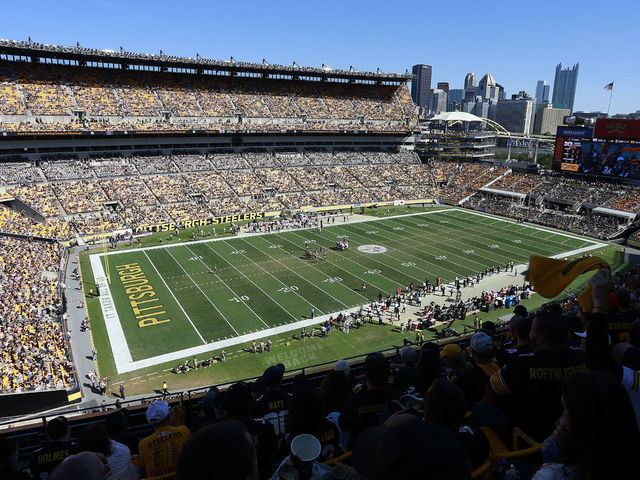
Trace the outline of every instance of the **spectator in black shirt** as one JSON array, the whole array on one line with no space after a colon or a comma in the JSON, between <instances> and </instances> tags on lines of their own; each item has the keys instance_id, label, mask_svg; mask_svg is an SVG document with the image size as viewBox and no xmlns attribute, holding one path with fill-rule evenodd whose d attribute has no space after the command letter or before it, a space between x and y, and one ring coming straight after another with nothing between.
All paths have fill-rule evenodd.
<instances>
[{"instance_id":1,"label":"spectator in black shirt","mask_svg":"<svg viewBox=\"0 0 640 480\"><path fill-rule=\"evenodd\" d=\"M402 349L401 358L402 356L402 363L398 366L397 371L393 379L395 386L403 392L407 392L410 389L414 389L418 387L419 381L419 375L415 365L417 360L418 355L415 349L411 346L407 346Z\"/></svg>"},{"instance_id":2,"label":"spectator in black shirt","mask_svg":"<svg viewBox=\"0 0 640 480\"><path fill-rule=\"evenodd\" d=\"M287 410L291 395L281 390L281 384L285 368L282 363L277 365L268 367L263 374L263 378L265 386L265 392L257 399L256 406L256 415L261 416L273 412L278 413L284 410Z\"/></svg>"},{"instance_id":3,"label":"spectator in black shirt","mask_svg":"<svg viewBox=\"0 0 640 480\"><path fill-rule=\"evenodd\" d=\"M608 375L598 372L583 372L568 378L564 383L562 390L563 413L557 427L550 438L546 441L542 451L545 464L534 476L534 480L552 478L561 480L578 478L591 480L624 479L637 478L640 465L638 454L640 450L640 435L632 406L627 393L620 383Z\"/></svg>"},{"instance_id":4,"label":"spectator in black shirt","mask_svg":"<svg viewBox=\"0 0 640 480\"><path fill-rule=\"evenodd\" d=\"M511 396L504 409L513 425L520 427L534 439L541 441L553 431L555 422L562 412L561 391L563 382L575 374L587 370L585 353L581 351L570 349L568 345L568 326L560 315L550 312L538 312L533 320L530 335L531 347L534 353L519 355L505 365L501 370L491 377L489 394L500 396Z\"/></svg>"},{"instance_id":5,"label":"spectator in black shirt","mask_svg":"<svg viewBox=\"0 0 640 480\"><path fill-rule=\"evenodd\" d=\"M614 345L620 342L630 343L633 322L640 318L640 313L631 302L630 293L624 289L620 289L615 292L619 307L617 312L609 315L609 324L608 329L612 344Z\"/></svg>"},{"instance_id":6,"label":"spectator in black shirt","mask_svg":"<svg viewBox=\"0 0 640 480\"><path fill-rule=\"evenodd\" d=\"M220 406L220 410L216 409L216 414L220 413L220 419L233 419L241 421L246 427L255 447L257 455L260 478L269 478L275 469L276 437L273 425L264 421L255 420L251 418L252 410L252 399L249 386L243 383L238 383L233 385L226 390L218 394L215 401ZM208 427L202 429L204 432Z\"/></svg>"},{"instance_id":7,"label":"spectator in black shirt","mask_svg":"<svg viewBox=\"0 0 640 480\"><path fill-rule=\"evenodd\" d=\"M30 467L32 475L36 479L46 479L56 466L73 453L74 449L73 443L69 439L69 427L67 419L62 415L51 420L47 423L46 430L48 440L47 444L37 450L32 454Z\"/></svg>"},{"instance_id":8,"label":"spectator in black shirt","mask_svg":"<svg viewBox=\"0 0 640 480\"><path fill-rule=\"evenodd\" d=\"M252 443L250 432L247 432L246 425L241 422L233 420L226 420L204 427L189 438L183 447L180 458L177 471L177 479L182 480L217 478L228 480L258 480L258 456Z\"/></svg>"},{"instance_id":9,"label":"spectator in black shirt","mask_svg":"<svg viewBox=\"0 0 640 480\"><path fill-rule=\"evenodd\" d=\"M339 419L339 427L345 430L350 430L349 447L353 445L358 436L365 428L379 424L382 412L390 401L398 398L400 394L398 390L388 384L389 372L389 366L386 358L380 353L368 354L364 364L365 378L364 388L347 400Z\"/></svg>"},{"instance_id":10,"label":"spectator in black shirt","mask_svg":"<svg viewBox=\"0 0 640 480\"><path fill-rule=\"evenodd\" d=\"M445 379L436 379L428 391L424 403L424 416L426 420L438 423L450 429L465 448L473 469L477 468L484 463L489 454L490 448L489 442L485 434L480 428L470 425L464 425L465 416L467 405L463 393L456 385Z\"/></svg>"},{"instance_id":11,"label":"spectator in black shirt","mask_svg":"<svg viewBox=\"0 0 640 480\"><path fill-rule=\"evenodd\" d=\"M326 419L323 414L321 401L319 393L309 388L296 392L290 402L288 414L286 420L286 429L285 440L289 444L293 438L300 434L309 434L315 436L320 442L322 449L318 461L322 462L338 456L343 453L339 445L339 433L335 424Z\"/></svg>"}]
</instances>

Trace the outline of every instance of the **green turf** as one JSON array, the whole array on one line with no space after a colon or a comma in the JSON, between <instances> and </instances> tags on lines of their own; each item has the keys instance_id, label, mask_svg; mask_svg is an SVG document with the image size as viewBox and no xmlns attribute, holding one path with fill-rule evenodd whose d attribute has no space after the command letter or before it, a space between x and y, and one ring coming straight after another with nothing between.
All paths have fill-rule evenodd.
<instances>
[{"instance_id":1,"label":"green turf","mask_svg":"<svg viewBox=\"0 0 640 480\"><path fill-rule=\"evenodd\" d=\"M441 276L446 281L512 260L516 263L526 263L530 254L551 255L576 249L594 243L587 239L566 237L556 232L474 215L462 210L451 210L422 215L394 217L364 223L342 224L338 221L326 227L321 234L314 230L296 231L202 243L183 242L170 248L142 249L108 256L112 275L117 265L138 262L157 293L171 322L139 329L117 274L112 277L111 289L133 359L137 360L218 340L307 318L313 305L317 315L334 312L375 299L379 291L386 294L408 285ZM171 375L165 371L184 360L175 360L117 376L108 338L97 299L88 297L86 302L95 344L99 354L100 373L115 382L125 381L129 393L150 392L163 377L169 376L171 386L177 388L230 381L260 374L267 365L281 360L290 369L401 344L402 335L390 326L372 326L353 331L348 336L338 331L329 338L303 342L291 339L291 332L274 336L274 352L256 356L246 353L247 343L228 348L229 362L184 375ZM324 246L327 252L327 261L310 262L301 257L305 241ZM624 268L625 261L614 246L603 247L605 257L617 268ZM93 287L93 277L87 255L80 258L86 292ZM356 247L363 244L379 244L389 249L383 254L360 253ZM342 236L348 236L351 248L347 253L330 249ZM484 320L495 319L510 312L500 310L480 315ZM524 303L532 309L544 301L538 295ZM460 331L470 320L455 323ZM363 279L368 283L365 291L361 290ZM210 273L216 264L218 275ZM198 358L220 353L216 351Z\"/></svg>"}]
</instances>

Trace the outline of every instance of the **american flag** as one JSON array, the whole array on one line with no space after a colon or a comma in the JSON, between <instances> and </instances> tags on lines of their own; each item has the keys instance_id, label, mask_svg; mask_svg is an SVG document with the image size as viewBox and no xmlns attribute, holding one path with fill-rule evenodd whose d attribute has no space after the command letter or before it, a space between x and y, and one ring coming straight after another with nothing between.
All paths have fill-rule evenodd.
<instances>
[{"instance_id":1,"label":"american flag","mask_svg":"<svg viewBox=\"0 0 640 480\"><path fill-rule=\"evenodd\" d=\"M608 91L612 90L614 85L614 83L612 82L604 86L604 89Z\"/></svg>"}]
</instances>

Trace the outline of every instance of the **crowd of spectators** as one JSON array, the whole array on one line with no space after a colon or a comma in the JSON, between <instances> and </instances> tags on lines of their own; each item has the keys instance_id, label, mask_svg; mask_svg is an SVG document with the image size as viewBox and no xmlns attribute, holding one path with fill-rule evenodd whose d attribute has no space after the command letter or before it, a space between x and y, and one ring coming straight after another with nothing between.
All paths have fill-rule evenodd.
<instances>
[{"instance_id":1,"label":"crowd of spectators","mask_svg":"<svg viewBox=\"0 0 640 480\"><path fill-rule=\"evenodd\" d=\"M601 270L590 280L592 311L581 311L573 301L547 304L534 313L519 305L507 323L507 332L500 332L492 322L484 322L470 338L441 345L431 342L402 346L394 358L378 353L369 354L361 365L341 360L323 372L284 378L284 364L270 365L256 381L235 383L222 390L212 386L195 404L157 400L144 407L147 430L126 428L133 411L117 410L93 420L72 438L66 418L52 418L47 427L47 441L31 456L31 473L49 472L52 479L67 477L72 470L103 479L106 464L112 479L148 477L282 479L286 478L395 480L452 479L487 478L519 480L634 478L640 465L636 453L640 445L640 404L637 393L637 376L640 369L640 270L634 269L612 278L608 270ZM534 445L512 456L507 445L516 428ZM15 442L6 448L15 457Z\"/></svg>"},{"instance_id":2,"label":"crowd of spectators","mask_svg":"<svg viewBox=\"0 0 640 480\"><path fill-rule=\"evenodd\" d=\"M607 239L621 228L624 222L613 217L592 213L585 208L575 209L572 201L584 194L584 201L603 202L610 208L635 210L637 187L599 182L592 183L556 175L526 175L507 172L504 168L481 163L430 162L422 165L413 152L363 151L323 151L276 153L252 151L240 154L195 154L99 158L88 160L48 160L37 164L0 164L0 176L7 185L7 192L30 206L52 223L38 227L36 222L21 221L21 216L11 215L10 232L48 230L48 236L71 238L75 232L85 235L98 232L105 228L123 229L135 226L128 222L149 223L182 219L190 212L205 216L233 214L255 209L274 211L304 207L436 198L455 204L471 195L465 206ZM489 183L491 188L533 195L523 200L495 195L489 200L478 189ZM30 223L34 229L27 229L25 222Z\"/></svg>"},{"instance_id":3,"label":"crowd of spectators","mask_svg":"<svg viewBox=\"0 0 640 480\"><path fill-rule=\"evenodd\" d=\"M21 240L5 237L0 240L0 283L2 290L0 302L0 368L2 392L10 392L71 387L75 382L67 337L60 322L62 307L58 281L57 282L63 248L56 243Z\"/></svg>"},{"instance_id":4,"label":"crowd of spectators","mask_svg":"<svg viewBox=\"0 0 640 480\"><path fill-rule=\"evenodd\" d=\"M200 76L172 73L113 70L70 66L34 64L27 62L5 62L0 70L0 114L21 116L14 121L7 121L0 125L0 131L54 131L157 130L161 131L197 129L211 130L266 129L277 131L285 127L309 130L372 130L407 131L406 119L417 125L406 86L297 81L242 77ZM74 110L82 110L86 114L81 120L73 116ZM244 121L238 122L236 115L242 115ZM169 120L163 117L168 112L173 118Z\"/></svg>"},{"instance_id":5,"label":"crowd of spectators","mask_svg":"<svg viewBox=\"0 0 640 480\"><path fill-rule=\"evenodd\" d=\"M464 203L464 207L530 222L603 239L607 239L622 230L627 224L625 219L620 217L597 213L593 211L583 211L577 212L560 208L553 204L548 205L542 204L527 205L523 200L514 198L495 195L477 193Z\"/></svg>"}]
</instances>

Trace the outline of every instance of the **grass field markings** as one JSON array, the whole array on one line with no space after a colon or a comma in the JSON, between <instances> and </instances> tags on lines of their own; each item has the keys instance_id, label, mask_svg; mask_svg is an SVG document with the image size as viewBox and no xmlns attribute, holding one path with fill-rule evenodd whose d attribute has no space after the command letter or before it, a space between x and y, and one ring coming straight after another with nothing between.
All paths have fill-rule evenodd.
<instances>
[{"instance_id":1,"label":"grass field markings","mask_svg":"<svg viewBox=\"0 0 640 480\"><path fill-rule=\"evenodd\" d=\"M511 236L514 233L521 237L526 237L530 239L534 242L539 242L540 237L530 232L533 230L537 233L540 232L544 233L545 232L556 234L555 232L533 226L527 225L520 227L517 231L512 229L507 226L498 227L498 225L503 225L505 221L497 218L481 215L480 215L484 220L479 223L471 220L467 217L465 221L477 227L480 226L485 227L489 226L493 227L492 233L496 231L509 233ZM457 211L469 215L477 215L477 212L462 210ZM460 215L452 215L454 216L445 215L445 218L461 220ZM517 222L505 222L511 225L519 225ZM579 237L568 236L572 239L578 239ZM549 242L552 243L559 244L559 242Z\"/></svg>"},{"instance_id":2,"label":"grass field markings","mask_svg":"<svg viewBox=\"0 0 640 480\"><path fill-rule=\"evenodd\" d=\"M334 263L327 259L326 262L331 265L350 276L356 279L360 282L362 281L361 277L343 268L339 264ZM370 302L370 299L359 292L345 285L340 282L338 282L351 291L356 294L363 298L368 302ZM276 234L277 237L286 242L297 248L299 248L295 243L280 234ZM315 269L323 273L322 270L319 269L310 264L308 264L298 256L294 255L295 259L296 258L306 266L310 266ZM333 252L328 248L329 253L333 254ZM297 235L299 236L304 239L301 235ZM375 287L371 282L370 284ZM282 233L288 233L287 231Z\"/></svg>"},{"instance_id":3,"label":"grass field markings","mask_svg":"<svg viewBox=\"0 0 640 480\"><path fill-rule=\"evenodd\" d=\"M486 252L489 245L481 243L480 237L487 241L497 241L503 244L499 248L503 251L513 255L516 259L520 258L524 260L528 259L531 253L526 249L513 245L515 249L526 251L526 254L519 253L511 248L508 248L509 244L504 245L505 240L512 240L518 236L527 236L522 234L513 235L510 231L508 236L499 236L499 233L495 235L487 233L468 233L476 230L470 230L464 227L464 223L460 223L460 217L455 217L457 220L451 219L452 222L455 223L456 227L443 227L444 230L450 230L446 235L458 235L462 232L466 233L465 238L467 238L470 246L476 245ZM476 227L488 228L488 224L470 222ZM535 238L535 242L539 242L540 239ZM496 229L502 232L506 232L502 229ZM415 223L410 220L407 221L410 223ZM532 241L528 240L527 245Z\"/></svg>"},{"instance_id":4,"label":"grass field markings","mask_svg":"<svg viewBox=\"0 0 640 480\"><path fill-rule=\"evenodd\" d=\"M558 231L552 229L534 225L527 224L526 227L530 229L552 233L554 233L559 236L567 237L573 239L585 241L593 243L598 243L597 241L580 235L567 233ZM496 222L509 223L507 224L518 225L518 222L514 220L495 216L488 214L474 211L458 209L453 211L459 211L464 212L470 215L478 216L490 219ZM450 209L446 211L450 211Z\"/></svg>"},{"instance_id":5,"label":"grass field markings","mask_svg":"<svg viewBox=\"0 0 640 480\"><path fill-rule=\"evenodd\" d=\"M384 228L386 223L382 221L382 231L399 236L401 238L395 240L377 231L375 235L386 239L391 243L401 245L403 254L408 255L430 265L434 266L439 270L445 270L451 273L455 276L459 275L460 273L433 262L426 258L427 252L415 247L409 246L407 237ZM416 250L424 255L426 257L414 255L408 252L407 249ZM446 259L447 262L469 270L474 270L464 266L450 260ZM421 271L434 275L434 272L420 268ZM450 251L439 248L437 249L449 254L453 254ZM424 245L432 249L432 245L421 241L420 241ZM397 260L401 260L393 255L388 254ZM352 227L358 231L360 227ZM365 235L360 235L364 238L369 238ZM360 231L362 231L366 233L365 229ZM415 240L413 237L411 240ZM405 262L401 262L402 265Z\"/></svg>"},{"instance_id":6,"label":"grass field markings","mask_svg":"<svg viewBox=\"0 0 640 480\"><path fill-rule=\"evenodd\" d=\"M371 268L360 263L351 258L347 255L343 256L340 256L340 259L348 261L357 265L365 270L365 272L371 270ZM392 285L397 285L398 281L390 278L386 276L380 272L376 274L389 281ZM386 291L387 289L379 287L372 282L367 279L368 285L372 286L381 291ZM352 276L357 277L359 281L363 281L363 274L350 273ZM308 239L301 235L296 232L291 232L304 240L315 240L313 239ZM332 256L336 253L328 247L328 257L330 253ZM334 265L334 263L327 260L329 262ZM342 267L341 270L346 271ZM328 237L322 237L326 239Z\"/></svg>"},{"instance_id":7,"label":"grass field markings","mask_svg":"<svg viewBox=\"0 0 640 480\"><path fill-rule=\"evenodd\" d=\"M231 328L234 332L238 335L237 331L229 321L222 313L211 299L202 289L197 282L195 282L191 276L177 260L171 252L167 249L165 249L167 252L176 263L180 267L190 280L208 301ZM208 343L204 339L203 340L204 343Z\"/></svg>"},{"instance_id":8,"label":"grass field markings","mask_svg":"<svg viewBox=\"0 0 640 480\"><path fill-rule=\"evenodd\" d=\"M597 242L590 242L580 237L575 236L573 237L548 230L539 229L533 226L528 226L529 231L534 230L544 233L548 233L552 234L550 237L544 238L537 236L520 233L519 236L524 237L531 240L528 243L529 250L527 250L529 256L531 253L542 254L546 256L559 250L560 250L566 246L558 241L550 241L549 238L551 238L561 236L569 237L570 240L576 240L582 242L588 242L593 245ZM497 228L497 230L510 237L513 236L508 228ZM550 248L542 248L538 247L543 239ZM499 233L491 233L490 237L499 239ZM470 220L465 220L468 222L478 226L483 225ZM526 249L521 248L514 245L514 248L521 250L526 250Z\"/></svg>"},{"instance_id":9,"label":"grass field markings","mask_svg":"<svg viewBox=\"0 0 640 480\"><path fill-rule=\"evenodd\" d=\"M421 261L434 266L441 270L445 270L457 276L461 274L460 273L445 267L441 264L434 263L426 258L429 254L429 252L412 246L408 244L406 236L394 232L386 229L382 228L383 231L400 237L399 239L395 240L379 232L375 235L389 240L394 243L402 245L404 254L409 255ZM415 238L410 239L419 243L430 249L436 249L449 255L461 257L461 259L470 261L485 268L484 264L475 261L456 254L452 251L436 247L434 245ZM469 270L474 273L478 273L473 268L462 265L448 258L442 260L442 262L453 264L465 270ZM406 251L408 249L414 250L423 254L425 257L414 255ZM427 271L426 272L433 275L433 272ZM407 225L410 229L415 227ZM357 229L359 227L353 227ZM419 231L421 230L416 227Z\"/></svg>"},{"instance_id":10,"label":"grass field markings","mask_svg":"<svg viewBox=\"0 0 640 480\"><path fill-rule=\"evenodd\" d=\"M453 239L461 233L450 226L444 227L434 223L433 225L441 229L441 233L426 233L427 237L431 238L433 237L441 239L446 234L450 241L460 244L466 247L473 246ZM480 242L474 239L484 236L481 234L474 233L465 235L465 238L468 238L470 242L476 243L479 248L486 254L490 253L486 245L480 245ZM394 221L401 221L403 225L406 225L417 229L420 224L409 219L405 222L402 222L402 217L397 216L392 219ZM529 257L527 256L519 254L507 248L501 249L519 258L525 259ZM492 259L484 255L474 254L475 256L489 260L493 263L496 261L503 261L505 258L497 259ZM466 260L475 261L456 254L453 252L450 253ZM441 245L441 241L436 241L434 245ZM451 234L444 232L442 230L451 230ZM466 229L462 228L463 231L468 232ZM474 262L481 265L485 265L478 262ZM441 250L448 251L448 250L441 248Z\"/></svg>"},{"instance_id":11,"label":"grass field markings","mask_svg":"<svg viewBox=\"0 0 640 480\"><path fill-rule=\"evenodd\" d=\"M113 255L136 252L147 250L170 248L182 246L187 242L191 245L205 243L209 243L229 240L237 238L248 237L260 235L270 235L274 232L266 232L250 233L246 232L233 236L222 236L214 238L209 238L198 240L192 240L186 239L183 241L165 245L155 245L144 247L139 247L127 249L118 249L104 253L104 255ZM424 211L406 214L392 215L383 218L368 216L362 219L351 220L348 224L374 222L388 218L392 218L397 216L408 217L419 215L425 215L437 213L444 211L456 211L457 207L447 207L429 211ZM283 231L296 231L307 230L310 228L304 227L289 229ZM325 228L330 227L327 224Z\"/></svg>"},{"instance_id":12,"label":"grass field markings","mask_svg":"<svg viewBox=\"0 0 640 480\"><path fill-rule=\"evenodd\" d=\"M424 279L418 279L407 273L399 270L381 260L373 259L373 260L382 264L400 273L421 285ZM371 238L352 230L348 230L346 226L341 226L342 229L352 234L354 234L364 239L368 242L370 242ZM387 252L375 256L379 257L382 255L386 256L402 264L402 260ZM407 268L414 268L423 274L426 273L433 275L433 273L427 270L414 265ZM422 258L408 253L403 250L403 254L413 257L423 262L430 263ZM370 254L362 253L356 249L353 251L362 256L368 255ZM386 238L392 241L395 241L386 236L377 234L382 238ZM443 269L455 274L456 273L442 266ZM403 242L397 241L399 243Z\"/></svg>"},{"instance_id":13,"label":"grass field markings","mask_svg":"<svg viewBox=\"0 0 640 480\"><path fill-rule=\"evenodd\" d=\"M287 285L281 280L266 269L262 265L251 258L247 255L245 250L245 253L240 254L250 261L250 264L254 264L270 276L283 285L284 292L289 292L293 293L314 309L321 314L324 314L325 312L298 293L297 289L297 285L295 289L291 285ZM311 283L305 280L306 282L313 286ZM244 250L239 250L240 253ZM241 240L244 241L244 239Z\"/></svg>"},{"instance_id":14,"label":"grass field markings","mask_svg":"<svg viewBox=\"0 0 640 480\"><path fill-rule=\"evenodd\" d=\"M481 266L483 271L487 267L486 263L482 263L472 259L472 256L486 260L493 264L497 261L500 262L506 261L503 255L499 255L500 258L489 257L480 253L488 254L492 253L484 247L479 251L471 254L467 257L459 254L454 251L447 250L446 248L436 247L441 242L427 243L423 241L419 242L430 248L434 248L449 254L450 255L475 264ZM451 236L447 235L447 240L451 243L459 244L464 249L459 251L462 252L468 250L471 245L462 241L455 240L455 236ZM421 227L417 224L410 221L407 223L402 221L402 225L405 225L410 228L421 231ZM442 234L427 233L427 237L435 236L442 238ZM474 237L480 235L465 235L464 238ZM452 263L461 266L461 265L454 261L447 258ZM513 253L508 250L502 248L501 250Z\"/></svg>"},{"instance_id":15,"label":"grass field markings","mask_svg":"<svg viewBox=\"0 0 640 480\"><path fill-rule=\"evenodd\" d=\"M231 293L234 297L240 300L240 302L244 304L246 308L250 310L267 328L269 325L247 304L242 295L236 294L232 288L224 281L222 277L217 276L217 280L223 284ZM184 245L193 255L197 257L200 262L209 270L212 268L198 255L187 245ZM215 283L214 281L209 283Z\"/></svg>"},{"instance_id":16,"label":"grass field markings","mask_svg":"<svg viewBox=\"0 0 640 480\"><path fill-rule=\"evenodd\" d=\"M260 287L256 284L248 277L234 265L230 262L222 255L214 250L209 244L205 243L206 247L210 249L226 262L230 265L247 280L251 283L269 298L273 303L277 305L285 312L295 320L298 320L298 318L290 312L274 299L266 292ZM234 246L229 246L232 248ZM255 264L252 260L251 262Z\"/></svg>"},{"instance_id":17,"label":"grass field markings","mask_svg":"<svg viewBox=\"0 0 640 480\"><path fill-rule=\"evenodd\" d=\"M263 251L263 254L274 260L283 266L289 271L293 273L305 282L309 284L316 289L332 298L344 307L349 307L345 303L335 297L320 287L316 285L302 276L294 270L288 267L277 259L273 257L269 254ZM256 248L258 248L243 238L242 241ZM263 240L273 245L275 245L270 242L263 237L259 237ZM325 277L330 278L325 274L317 269L315 269L321 272Z\"/></svg>"},{"instance_id":18,"label":"grass field markings","mask_svg":"<svg viewBox=\"0 0 640 480\"><path fill-rule=\"evenodd\" d=\"M476 223L468 219L463 220L458 217L447 217L458 226L462 225L466 222L478 227L484 227L486 230L483 236L488 242L495 241L501 250L514 254L524 259L528 259L532 253L547 256L558 249L554 248L550 249L542 249L534 245L541 243L540 238L528 236L523 234L518 234L518 236L525 237L529 237L530 241L526 244L529 248L518 247L517 244L510 245L511 249L504 246L505 234L508 234L508 239L514 235L504 229L497 229L493 231L489 228L487 224L481 223ZM469 239L470 242L481 243L477 240ZM462 228L463 231L469 231L465 228ZM525 253L516 253L520 251ZM484 245L485 248L489 245Z\"/></svg>"},{"instance_id":19,"label":"grass field markings","mask_svg":"<svg viewBox=\"0 0 640 480\"><path fill-rule=\"evenodd\" d=\"M354 254L360 257L367 257L371 261L385 266L418 283L418 284L422 284L423 279L422 281L410 275L406 272L399 270L383 261L373 257L372 255L358 251L357 249L352 249ZM369 238L365 236L352 231L347 229L346 226L340 225L334 225L335 228L340 228L347 231L350 234L355 234L368 240L369 242ZM380 257L384 255L394 259L394 260L398 261L398 259L388 253L382 253L374 256L376 257ZM326 236L321 233L319 235L328 240L333 240L335 243L335 239ZM421 270L416 267L411 267L416 269ZM350 235L345 235L349 238ZM344 235L340 235L341 238Z\"/></svg>"},{"instance_id":20,"label":"grass field markings","mask_svg":"<svg viewBox=\"0 0 640 480\"><path fill-rule=\"evenodd\" d=\"M310 263L306 262L296 255L293 255L293 257L303 264L306 268L310 267L319 272L328 279L333 278L328 275L324 272ZM370 300L359 292L354 290L348 286L341 282L334 282L336 283L351 292L352 292L368 301ZM342 271L346 273L355 278L359 278L353 274L341 268L337 265L331 262L327 261L338 268ZM278 236L278 238L295 246L295 244L289 240L283 237ZM260 239L275 245L275 244L268 240L264 237L259 237ZM345 307L348 306L341 302Z\"/></svg>"},{"instance_id":21,"label":"grass field markings","mask_svg":"<svg viewBox=\"0 0 640 480\"><path fill-rule=\"evenodd\" d=\"M194 329L204 344L206 342L196 327L191 319L182 306L181 302L178 301L174 293L168 285L161 274L159 272L157 268L153 262L148 255L146 251L143 251L145 256L158 276L160 278L178 306Z\"/></svg>"}]
</instances>

